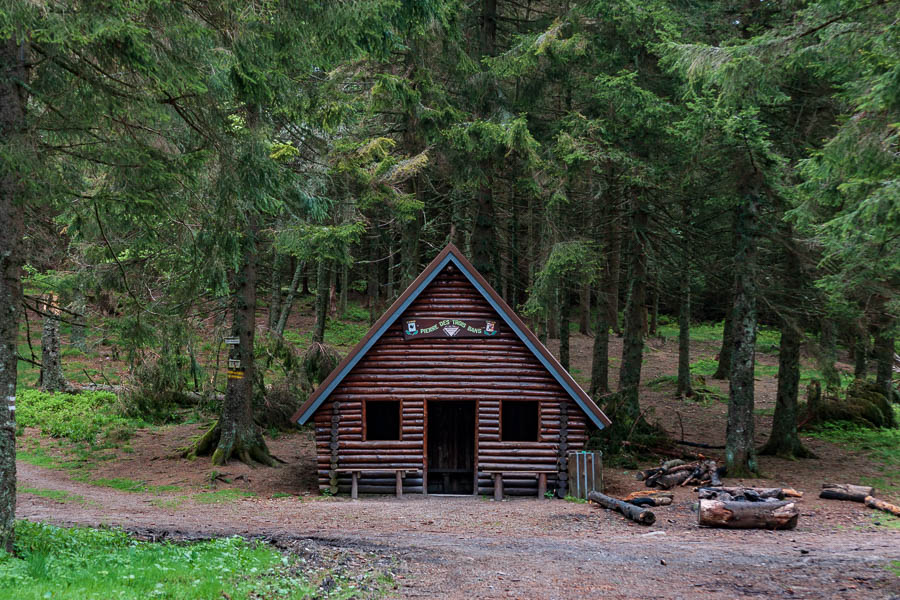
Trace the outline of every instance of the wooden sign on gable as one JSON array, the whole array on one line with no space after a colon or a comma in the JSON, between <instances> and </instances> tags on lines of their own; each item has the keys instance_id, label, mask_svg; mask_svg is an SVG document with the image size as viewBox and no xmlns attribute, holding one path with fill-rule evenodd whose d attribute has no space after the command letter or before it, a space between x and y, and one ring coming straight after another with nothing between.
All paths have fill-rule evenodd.
<instances>
[{"instance_id":1,"label":"wooden sign on gable","mask_svg":"<svg viewBox=\"0 0 900 600\"><path fill-rule=\"evenodd\" d=\"M405 339L424 338L457 338L492 337L498 335L498 325L496 320L438 317L440 318L421 318L407 319L404 323L403 334Z\"/></svg>"}]
</instances>

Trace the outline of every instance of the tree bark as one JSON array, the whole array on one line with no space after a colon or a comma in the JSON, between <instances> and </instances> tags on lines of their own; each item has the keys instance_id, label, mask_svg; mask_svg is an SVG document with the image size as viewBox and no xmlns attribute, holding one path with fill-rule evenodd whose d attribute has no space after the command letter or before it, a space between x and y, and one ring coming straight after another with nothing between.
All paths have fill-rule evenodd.
<instances>
[{"instance_id":1,"label":"tree bark","mask_svg":"<svg viewBox=\"0 0 900 600\"><path fill-rule=\"evenodd\" d=\"M197 455L212 453L212 464L223 465L232 458L236 458L247 464L257 462L270 466L276 465L253 418L252 408L256 375L254 348L256 322L257 248L257 226L251 215L245 244L242 269L232 274L233 295L231 336L238 338L239 344L230 346L228 376L220 419L193 447L191 453Z\"/></svg>"},{"instance_id":2,"label":"tree bark","mask_svg":"<svg viewBox=\"0 0 900 600\"><path fill-rule=\"evenodd\" d=\"M798 395L800 376L800 352L801 340L800 333L794 324L786 322L782 325L780 344L776 403L771 433L769 439L759 453L765 455L773 455L789 459L800 458L812 458L816 456L803 446L798 434Z\"/></svg>"},{"instance_id":3,"label":"tree bark","mask_svg":"<svg viewBox=\"0 0 900 600\"><path fill-rule=\"evenodd\" d=\"M821 321L820 343L819 364L827 394L832 397L836 397L840 392L840 377L835 366L836 356L836 348L835 329L833 321L826 318Z\"/></svg>"},{"instance_id":4,"label":"tree bark","mask_svg":"<svg viewBox=\"0 0 900 600\"><path fill-rule=\"evenodd\" d=\"M866 497L871 496L874 492L874 488L870 486L862 486L850 484L840 484L826 483L822 485L822 490L819 497L825 499L830 499L859 502L864 502Z\"/></svg>"},{"instance_id":5,"label":"tree bark","mask_svg":"<svg viewBox=\"0 0 900 600\"><path fill-rule=\"evenodd\" d=\"M56 298L52 295L48 295L47 300L43 306L45 314L43 318L43 326L41 344L41 390L47 392L63 392L68 391L70 387L64 375L61 365L59 327L60 327L59 314L59 309L56 305Z\"/></svg>"},{"instance_id":6,"label":"tree bark","mask_svg":"<svg viewBox=\"0 0 900 600\"><path fill-rule=\"evenodd\" d=\"M83 292L79 286L75 291L73 300L70 306L70 310L78 315L73 318L71 327L70 342L71 346L83 352L87 352L86 327L87 315L85 297Z\"/></svg>"},{"instance_id":7,"label":"tree bark","mask_svg":"<svg viewBox=\"0 0 900 600\"><path fill-rule=\"evenodd\" d=\"M619 392L621 396L621 406L617 422L623 427L631 427L640 414L639 391L644 341L643 336L643 310L645 306L647 281L647 258L645 245L645 238L647 231L648 215L640 200L634 200L631 219L631 228L629 244L630 264L630 287L625 310L625 327L619 381Z\"/></svg>"},{"instance_id":8,"label":"tree bark","mask_svg":"<svg viewBox=\"0 0 900 600\"><path fill-rule=\"evenodd\" d=\"M795 529L799 516L799 510L793 502L724 502L717 500L700 500L698 515L698 521L701 526L744 529L748 528L771 529Z\"/></svg>"},{"instance_id":9,"label":"tree bark","mask_svg":"<svg viewBox=\"0 0 900 600\"><path fill-rule=\"evenodd\" d=\"M718 357L718 362L716 370L712 377L715 379L727 379L730 377L734 330L733 323L734 298L732 293L727 299L725 315L723 326L722 342Z\"/></svg>"},{"instance_id":10,"label":"tree bark","mask_svg":"<svg viewBox=\"0 0 900 600\"><path fill-rule=\"evenodd\" d=\"M622 334L618 316L619 306L619 295L620 291L619 284L620 277L622 236L621 232L620 213L618 205L613 200L610 204L610 212L607 233L608 242L607 251L607 273L605 277L605 289L607 301L606 305L607 313L607 323L615 334Z\"/></svg>"},{"instance_id":11,"label":"tree bark","mask_svg":"<svg viewBox=\"0 0 900 600\"><path fill-rule=\"evenodd\" d=\"M279 335L283 335L292 307L305 267L305 262L298 261L294 272L288 293L286 297L281 304L281 309L274 331Z\"/></svg>"},{"instance_id":12,"label":"tree bark","mask_svg":"<svg viewBox=\"0 0 900 600\"><path fill-rule=\"evenodd\" d=\"M587 499L609 510L617 511L627 518L642 525L651 525L655 522L656 518L653 512L627 502L610 497L595 491L588 493Z\"/></svg>"},{"instance_id":13,"label":"tree bark","mask_svg":"<svg viewBox=\"0 0 900 600\"><path fill-rule=\"evenodd\" d=\"M854 377L858 379L865 379L867 374L868 366L869 338L868 332L864 326L859 326L853 346L854 364Z\"/></svg>"},{"instance_id":14,"label":"tree bark","mask_svg":"<svg viewBox=\"0 0 900 600\"><path fill-rule=\"evenodd\" d=\"M316 288L315 311L316 320L313 336L313 342L324 343L324 337L326 325L328 305L329 281L328 265L326 260L320 259L317 266L317 279Z\"/></svg>"},{"instance_id":15,"label":"tree bark","mask_svg":"<svg viewBox=\"0 0 900 600\"><path fill-rule=\"evenodd\" d=\"M592 362L590 392L591 397L596 401L599 396L609 393L608 371L609 359L609 325L607 318L606 290L601 286L596 296L598 303L594 327L594 336L592 352Z\"/></svg>"},{"instance_id":16,"label":"tree bark","mask_svg":"<svg viewBox=\"0 0 900 600\"><path fill-rule=\"evenodd\" d=\"M730 477L746 476L758 472L754 446L754 376L757 321L756 305L757 295L757 250L759 207L760 199L758 186L745 192L738 210L735 225L736 249L734 269L735 273L735 296L733 318L733 344L726 437L726 465Z\"/></svg>"},{"instance_id":17,"label":"tree bark","mask_svg":"<svg viewBox=\"0 0 900 600\"><path fill-rule=\"evenodd\" d=\"M569 301L569 295L564 289L559 293L562 298L559 304L559 327L560 333L559 356L561 366L568 372L570 363L570 317L571 305ZM560 285L566 285L565 282Z\"/></svg>"},{"instance_id":18,"label":"tree bark","mask_svg":"<svg viewBox=\"0 0 900 600\"><path fill-rule=\"evenodd\" d=\"M893 337L889 335L890 325L885 325L878 333L875 337L874 346L874 350L876 362L876 384L879 390L887 398L888 402L892 402L894 397L894 391L892 379L893 375L894 353L894 341Z\"/></svg>"},{"instance_id":19,"label":"tree bark","mask_svg":"<svg viewBox=\"0 0 900 600\"><path fill-rule=\"evenodd\" d=\"M270 297L268 307L268 328L275 331L281 311L282 294L281 293L281 273L285 256L273 249L273 257L272 272L270 282Z\"/></svg>"},{"instance_id":20,"label":"tree bark","mask_svg":"<svg viewBox=\"0 0 900 600\"><path fill-rule=\"evenodd\" d=\"M17 380L17 345L22 296L21 268L23 263L22 240L24 229L24 192L19 172L7 165L0 172L0 547L8 552L13 552L16 493L16 479L15 396ZM9 145L25 133L26 96L23 85L27 77L25 66L25 44L18 44L11 38L0 42L0 140Z\"/></svg>"}]
</instances>

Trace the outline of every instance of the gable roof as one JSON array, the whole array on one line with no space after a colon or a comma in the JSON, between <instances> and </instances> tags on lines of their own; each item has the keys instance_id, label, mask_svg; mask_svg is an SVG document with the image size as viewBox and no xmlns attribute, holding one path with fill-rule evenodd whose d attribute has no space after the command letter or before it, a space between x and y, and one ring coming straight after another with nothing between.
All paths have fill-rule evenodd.
<instances>
[{"instance_id":1,"label":"gable roof","mask_svg":"<svg viewBox=\"0 0 900 600\"><path fill-rule=\"evenodd\" d=\"M355 366L447 265L453 263L499 315L507 325L525 345L597 427L603 428L611 423L609 419L508 305L453 244L448 244L370 329L362 339L310 396L291 419L295 422L305 423L352 370Z\"/></svg>"}]
</instances>

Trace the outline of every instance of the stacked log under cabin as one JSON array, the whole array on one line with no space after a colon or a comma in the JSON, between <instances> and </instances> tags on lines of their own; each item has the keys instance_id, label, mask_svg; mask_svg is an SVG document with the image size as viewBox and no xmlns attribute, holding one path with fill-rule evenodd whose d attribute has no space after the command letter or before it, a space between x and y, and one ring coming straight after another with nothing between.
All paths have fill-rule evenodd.
<instances>
[{"instance_id":1,"label":"stacked log under cabin","mask_svg":"<svg viewBox=\"0 0 900 600\"><path fill-rule=\"evenodd\" d=\"M562 495L566 494L567 453L584 449L590 427L604 427L610 421L452 244L443 250L306 402L294 418L302 424L312 418L315 424L319 488L336 493L385 493L488 494L497 491L496 484L508 495L538 495L545 487ZM428 336L416 324L431 325Z\"/></svg>"}]
</instances>

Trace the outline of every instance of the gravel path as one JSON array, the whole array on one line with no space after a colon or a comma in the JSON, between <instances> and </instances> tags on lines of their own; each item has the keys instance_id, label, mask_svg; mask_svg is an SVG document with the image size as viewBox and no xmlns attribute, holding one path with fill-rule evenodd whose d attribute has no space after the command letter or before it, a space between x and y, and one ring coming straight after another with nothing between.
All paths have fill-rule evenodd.
<instances>
[{"instance_id":1,"label":"gravel path","mask_svg":"<svg viewBox=\"0 0 900 600\"><path fill-rule=\"evenodd\" d=\"M28 494L18 496L18 517L67 525L115 525L156 537L204 537L234 534L265 537L284 544L339 549L397 560L398 596L430 598L719 598L900 598L900 579L889 568L900 569L900 531L853 526L856 507L849 507L845 524L825 528L815 524L816 503L803 503L800 527L790 532L730 531L697 528L690 490L677 490L674 505L657 509L658 523L651 528L637 526L616 515L584 504L520 499L497 503L479 498L376 498L353 501L344 499L254 498L212 505L179 498L177 507L167 507L164 501L178 496L131 493L70 481L63 472L18 463L20 486L62 490L82 496L86 502L58 502Z\"/></svg>"}]
</instances>

